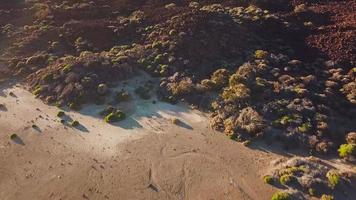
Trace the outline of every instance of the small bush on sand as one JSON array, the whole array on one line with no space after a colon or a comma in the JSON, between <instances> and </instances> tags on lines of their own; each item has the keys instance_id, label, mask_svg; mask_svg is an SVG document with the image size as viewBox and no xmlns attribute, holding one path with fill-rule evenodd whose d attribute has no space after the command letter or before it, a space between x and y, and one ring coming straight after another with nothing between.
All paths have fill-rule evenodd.
<instances>
[{"instance_id":1,"label":"small bush on sand","mask_svg":"<svg viewBox=\"0 0 356 200\"><path fill-rule=\"evenodd\" d=\"M271 199L272 200L290 200L291 198L290 199L290 194L285 192L277 192L275 193L274 193Z\"/></svg>"},{"instance_id":2,"label":"small bush on sand","mask_svg":"<svg viewBox=\"0 0 356 200\"><path fill-rule=\"evenodd\" d=\"M264 183L271 184L273 181L273 177L269 175L265 175L263 178Z\"/></svg>"},{"instance_id":3,"label":"small bush on sand","mask_svg":"<svg viewBox=\"0 0 356 200\"><path fill-rule=\"evenodd\" d=\"M11 134L10 137L10 139L14 140L14 139L18 138L18 135L16 134Z\"/></svg>"},{"instance_id":4,"label":"small bush on sand","mask_svg":"<svg viewBox=\"0 0 356 200\"><path fill-rule=\"evenodd\" d=\"M112 112L105 116L104 120L106 121L104 122L111 123L112 123L120 121L125 119L126 118L126 114L120 110L115 110L117 111Z\"/></svg>"},{"instance_id":5,"label":"small bush on sand","mask_svg":"<svg viewBox=\"0 0 356 200\"><path fill-rule=\"evenodd\" d=\"M336 171L332 170L328 171L330 172L327 172L326 176L328 180L328 183L331 188L334 188L339 184L340 180L340 176Z\"/></svg>"},{"instance_id":6,"label":"small bush on sand","mask_svg":"<svg viewBox=\"0 0 356 200\"><path fill-rule=\"evenodd\" d=\"M177 118L172 118L171 120L172 124L176 124L175 125L179 124L180 120Z\"/></svg>"},{"instance_id":7,"label":"small bush on sand","mask_svg":"<svg viewBox=\"0 0 356 200\"><path fill-rule=\"evenodd\" d=\"M80 123L78 122L80 121L75 120L76 121L71 122L71 126L76 127L77 125L78 127Z\"/></svg>"},{"instance_id":8,"label":"small bush on sand","mask_svg":"<svg viewBox=\"0 0 356 200\"><path fill-rule=\"evenodd\" d=\"M343 158L347 158L353 156L355 153L355 147L356 145L352 144L342 144L339 148L338 150L339 154L340 157Z\"/></svg>"},{"instance_id":9,"label":"small bush on sand","mask_svg":"<svg viewBox=\"0 0 356 200\"><path fill-rule=\"evenodd\" d=\"M58 111L57 116L57 117L61 117L65 115L66 114L62 111Z\"/></svg>"},{"instance_id":10,"label":"small bush on sand","mask_svg":"<svg viewBox=\"0 0 356 200\"><path fill-rule=\"evenodd\" d=\"M40 95L42 91L42 87L39 85L38 87L37 85L35 89L32 93L36 96Z\"/></svg>"}]
</instances>

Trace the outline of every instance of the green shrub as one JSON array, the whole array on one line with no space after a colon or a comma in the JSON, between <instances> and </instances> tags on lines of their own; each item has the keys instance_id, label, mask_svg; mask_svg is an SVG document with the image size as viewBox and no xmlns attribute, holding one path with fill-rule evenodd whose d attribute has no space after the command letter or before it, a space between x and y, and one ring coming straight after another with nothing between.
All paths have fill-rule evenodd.
<instances>
[{"instance_id":1,"label":"green shrub","mask_svg":"<svg viewBox=\"0 0 356 200\"><path fill-rule=\"evenodd\" d=\"M289 174L286 174L282 175L279 179L279 180L281 184L286 185L290 183L291 181L292 183L293 177L293 176Z\"/></svg>"},{"instance_id":2,"label":"green shrub","mask_svg":"<svg viewBox=\"0 0 356 200\"><path fill-rule=\"evenodd\" d=\"M332 200L335 198L331 195L322 194L324 195L321 196L321 200Z\"/></svg>"},{"instance_id":3,"label":"green shrub","mask_svg":"<svg viewBox=\"0 0 356 200\"><path fill-rule=\"evenodd\" d=\"M272 200L290 200L290 194L285 192L277 192L275 193L274 193L271 199Z\"/></svg>"},{"instance_id":4,"label":"green shrub","mask_svg":"<svg viewBox=\"0 0 356 200\"><path fill-rule=\"evenodd\" d=\"M239 126L240 128L244 130L250 134L256 134L262 132L265 127L264 120L262 116L256 111L252 108L251 107L247 107L247 108L242 109L237 119L236 120L235 124Z\"/></svg>"},{"instance_id":5,"label":"green shrub","mask_svg":"<svg viewBox=\"0 0 356 200\"><path fill-rule=\"evenodd\" d=\"M195 86L190 78L186 78L184 79L183 79L177 83L172 83L170 86L170 90L174 96L181 96L191 94L194 90L195 92Z\"/></svg>"},{"instance_id":6,"label":"green shrub","mask_svg":"<svg viewBox=\"0 0 356 200\"><path fill-rule=\"evenodd\" d=\"M335 171L334 170L330 170L326 175L326 176L328 180L329 185L331 188L335 188L339 183L340 182L340 178L339 174Z\"/></svg>"},{"instance_id":7,"label":"green shrub","mask_svg":"<svg viewBox=\"0 0 356 200\"><path fill-rule=\"evenodd\" d=\"M310 122L306 122L304 123L300 126L298 128L299 131L303 133L309 132L311 130L312 126Z\"/></svg>"},{"instance_id":8,"label":"green shrub","mask_svg":"<svg viewBox=\"0 0 356 200\"><path fill-rule=\"evenodd\" d=\"M117 111L112 112L105 116L104 120L106 121L104 122L110 123L117 122L125 119L126 117L125 113L119 110L115 110Z\"/></svg>"},{"instance_id":9,"label":"green shrub","mask_svg":"<svg viewBox=\"0 0 356 200\"><path fill-rule=\"evenodd\" d=\"M10 137L10 139L14 140L14 139L18 138L18 135L14 133L15 134L11 134Z\"/></svg>"},{"instance_id":10,"label":"green shrub","mask_svg":"<svg viewBox=\"0 0 356 200\"><path fill-rule=\"evenodd\" d=\"M340 157L345 158L349 157L355 154L355 147L356 145L352 144L342 144L339 148L338 150L339 154Z\"/></svg>"},{"instance_id":11,"label":"green shrub","mask_svg":"<svg viewBox=\"0 0 356 200\"><path fill-rule=\"evenodd\" d=\"M255 58L260 59L264 59L268 56L268 52L263 50L256 50L255 53Z\"/></svg>"},{"instance_id":12,"label":"green shrub","mask_svg":"<svg viewBox=\"0 0 356 200\"><path fill-rule=\"evenodd\" d=\"M42 88L39 84L38 86L36 86L34 91L33 92L34 95L36 96L40 95L41 91L42 93Z\"/></svg>"},{"instance_id":13,"label":"green shrub","mask_svg":"<svg viewBox=\"0 0 356 200\"><path fill-rule=\"evenodd\" d=\"M75 127L80 125L79 121L76 120L71 122L71 126Z\"/></svg>"},{"instance_id":14,"label":"green shrub","mask_svg":"<svg viewBox=\"0 0 356 200\"><path fill-rule=\"evenodd\" d=\"M225 88L222 94L222 98L226 101L230 101L233 102L243 100L245 100L250 97L250 89L248 88L243 84L238 84Z\"/></svg>"},{"instance_id":15,"label":"green shrub","mask_svg":"<svg viewBox=\"0 0 356 200\"><path fill-rule=\"evenodd\" d=\"M212 73L211 80L215 83L216 87L222 87L226 85L227 85L229 78L229 74L231 73L227 70L225 69L220 69L216 70L213 74Z\"/></svg>"},{"instance_id":16,"label":"green shrub","mask_svg":"<svg viewBox=\"0 0 356 200\"><path fill-rule=\"evenodd\" d=\"M62 111L58 111L57 116L57 117L61 117L65 115L66 114Z\"/></svg>"},{"instance_id":17,"label":"green shrub","mask_svg":"<svg viewBox=\"0 0 356 200\"><path fill-rule=\"evenodd\" d=\"M264 183L271 184L273 181L273 177L269 175L265 175L263 178Z\"/></svg>"},{"instance_id":18,"label":"green shrub","mask_svg":"<svg viewBox=\"0 0 356 200\"><path fill-rule=\"evenodd\" d=\"M61 72L65 74L68 73L72 70L72 65L68 64L64 66L61 71L63 71Z\"/></svg>"}]
</instances>

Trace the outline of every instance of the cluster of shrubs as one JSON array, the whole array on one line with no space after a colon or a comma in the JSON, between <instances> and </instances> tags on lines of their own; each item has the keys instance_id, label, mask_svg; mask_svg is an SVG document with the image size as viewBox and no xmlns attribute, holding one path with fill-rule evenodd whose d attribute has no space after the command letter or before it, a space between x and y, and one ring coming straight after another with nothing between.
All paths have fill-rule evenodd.
<instances>
[{"instance_id":1,"label":"cluster of shrubs","mask_svg":"<svg viewBox=\"0 0 356 200\"><path fill-rule=\"evenodd\" d=\"M24 28L30 33L36 33L36 38L25 38L33 43L37 41L50 44L46 52L34 55L26 59L13 59L10 64L18 74L30 73L27 80L33 94L49 103L80 110L82 104L89 102L103 104L110 93L111 82L125 79L142 69L154 76L161 77L159 92L161 99L173 103L181 99L205 109L212 109L211 124L214 129L223 131L232 139L242 141L257 137L273 138L282 142L286 148L302 145L317 152L326 152L339 150L340 156L352 160L354 153L354 144L345 143L346 133L354 129L353 114L355 99L355 68L347 72L335 65L326 65L322 59L307 63L293 59L293 51L281 37L286 32L293 30L293 26L282 17L278 17L263 9L268 5L282 6L284 1L255 0L250 7L245 3L238 3L229 5L204 2L192 2L188 4L176 4L160 5L162 14L155 12L146 12L144 6L138 10L130 9L123 12L105 12L111 9L109 5L98 5L94 2L84 3L64 2L59 5L39 4L33 8L38 14L40 22ZM134 91L143 99L149 99L153 95L151 87L141 86ZM85 24L84 20L87 15L94 18L99 14L116 20L105 20L100 23ZM107 121L120 120L124 115L120 112L106 113ZM115 96L117 102L128 100L130 96L124 91ZM60 27L56 27L55 23L49 23L60 19L65 20L70 18L77 19L66 22ZM294 12L301 13L307 9L300 5ZM81 35L80 28L85 28L87 33ZM121 45L110 48L113 43ZM59 38L50 38L56 34ZM247 5L240 8L236 5ZM349 114L343 118L343 113Z\"/></svg>"},{"instance_id":2,"label":"cluster of shrubs","mask_svg":"<svg viewBox=\"0 0 356 200\"><path fill-rule=\"evenodd\" d=\"M127 51L127 46L115 47L107 52L95 53L87 51L82 51L78 57L72 56L61 57L53 63L50 67L39 70L36 74L32 74L27 78L30 86L31 86L33 94L49 103L54 103L59 106L66 105L73 109L79 109L80 105L88 101L93 101L96 103L100 103L104 101L109 92L109 82L119 79L124 79L132 75L134 71L136 63L132 55L134 51Z\"/></svg>"},{"instance_id":3,"label":"cluster of shrubs","mask_svg":"<svg viewBox=\"0 0 356 200\"><path fill-rule=\"evenodd\" d=\"M105 122L109 123L113 123L124 120L126 118L126 114L122 111L121 110L111 106L110 106L106 108L99 114L102 115L104 118Z\"/></svg>"},{"instance_id":4,"label":"cluster of shrubs","mask_svg":"<svg viewBox=\"0 0 356 200\"><path fill-rule=\"evenodd\" d=\"M343 191L355 182L355 174L337 171L327 164L318 159L312 157L308 158L300 158L296 157L280 162L270 174L263 177L264 182L276 186L280 184L292 191L299 191L295 193L279 192L273 195L272 199L282 198L282 196L288 196L290 198L299 196L310 197L330 198L339 197L344 195Z\"/></svg>"}]
</instances>

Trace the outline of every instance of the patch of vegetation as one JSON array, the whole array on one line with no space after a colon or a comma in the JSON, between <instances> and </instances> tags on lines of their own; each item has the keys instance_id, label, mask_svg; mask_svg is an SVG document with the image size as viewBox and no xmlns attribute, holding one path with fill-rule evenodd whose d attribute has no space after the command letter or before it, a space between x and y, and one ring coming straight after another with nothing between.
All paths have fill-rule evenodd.
<instances>
[{"instance_id":1,"label":"patch of vegetation","mask_svg":"<svg viewBox=\"0 0 356 200\"><path fill-rule=\"evenodd\" d=\"M260 59L264 59L268 56L268 52L263 50L256 50L255 53L255 58Z\"/></svg>"},{"instance_id":2,"label":"patch of vegetation","mask_svg":"<svg viewBox=\"0 0 356 200\"><path fill-rule=\"evenodd\" d=\"M79 121L75 120L71 122L71 126L76 127L80 125Z\"/></svg>"},{"instance_id":3,"label":"patch of vegetation","mask_svg":"<svg viewBox=\"0 0 356 200\"><path fill-rule=\"evenodd\" d=\"M284 185L287 185L292 182L294 177L292 175L288 174L286 174L282 175L279 179L280 183Z\"/></svg>"},{"instance_id":4,"label":"patch of vegetation","mask_svg":"<svg viewBox=\"0 0 356 200\"><path fill-rule=\"evenodd\" d=\"M250 96L250 89L248 88L243 84L238 84L225 88L222 94L222 98L226 101L234 102L239 101L247 100Z\"/></svg>"},{"instance_id":5,"label":"patch of vegetation","mask_svg":"<svg viewBox=\"0 0 356 200\"><path fill-rule=\"evenodd\" d=\"M334 200L334 197L332 195L328 195L324 194L321 196L321 200Z\"/></svg>"},{"instance_id":6,"label":"patch of vegetation","mask_svg":"<svg viewBox=\"0 0 356 200\"><path fill-rule=\"evenodd\" d=\"M10 135L10 139L14 140L14 139L18 138L18 135L14 133Z\"/></svg>"},{"instance_id":7,"label":"patch of vegetation","mask_svg":"<svg viewBox=\"0 0 356 200\"><path fill-rule=\"evenodd\" d=\"M110 123L112 123L124 120L126 118L126 114L120 110L116 110L112 112L105 116L105 119L104 117L105 122Z\"/></svg>"},{"instance_id":8,"label":"patch of vegetation","mask_svg":"<svg viewBox=\"0 0 356 200\"><path fill-rule=\"evenodd\" d=\"M273 177L269 175L265 175L263 178L264 183L271 184L272 184L273 180Z\"/></svg>"},{"instance_id":9,"label":"patch of vegetation","mask_svg":"<svg viewBox=\"0 0 356 200\"><path fill-rule=\"evenodd\" d=\"M37 85L32 93L36 96L39 96L40 95L42 91L42 88L39 84L38 87Z\"/></svg>"},{"instance_id":10,"label":"patch of vegetation","mask_svg":"<svg viewBox=\"0 0 356 200\"><path fill-rule=\"evenodd\" d=\"M340 182L340 176L336 171L332 170L330 170L326 175L326 176L328 180L329 185L333 190Z\"/></svg>"},{"instance_id":11,"label":"patch of vegetation","mask_svg":"<svg viewBox=\"0 0 356 200\"><path fill-rule=\"evenodd\" d=\"M306 122L304 123L300 126L298 128L299 131L303 133L309 132L311 130L312 126L310 122Z\"/></svg>"},{"instance_id":12,"label":"patch of vegetation","mask_svg":"<svg viewBox=\"0 0 356 200\"><path fill-rule=\"evenodd\" d=\"M278 192L274 193L271 199L272 200L290 200L291 198L289 193L283 192Z\"/></svg>"},{"instance_id":13,"label":"patch of vegetation","mask_svg":"<svg viewBox=\"0 0 356 200\"><path fill-rule=\"evenodd\" d=\"M340 157L343 158L347 158L355 154L356 145L352 144L342 144L339 148L338 150L339 154Z\"/></svg>"},{"instance_id":14,"label":"patch of vegetation","mask_svg":"<svg viewBox=\"0 0 356 200\"><path fill-rule=\"evenodd\" d=\"M178 125L180 122L181 121L177 118L172 118L171 121L172 124Z\"/></svg>"},{"instance_id":15,"label":"patch of vegetation","mask_svg":"<svg viewBox=\"0 0 356 200\"><path fill-rule=\"evenodd\" d=\"M58 111L57 113L57 117L63 117L65 114L65 112L63 111Z\"/></svg>"}]
</instances>

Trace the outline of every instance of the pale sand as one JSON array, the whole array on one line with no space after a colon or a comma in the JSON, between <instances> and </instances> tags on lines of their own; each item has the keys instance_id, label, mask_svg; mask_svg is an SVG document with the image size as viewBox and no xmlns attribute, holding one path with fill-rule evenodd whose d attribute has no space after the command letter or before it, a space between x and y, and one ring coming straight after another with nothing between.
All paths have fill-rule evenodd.
<instances>
[{"instance_id":1,"label":"pale sand","mask_svg":"<svg viewBox=\"0 0 356 200\"><path fill-rule=\"evenodd\" d=\"M148 199L238 199L268 200L275 190L270 185L264 184L261 177L267 172L270 161L282 157L273 153L250 149L226 138L223 134L214 132L208 127L208 117L203 113L192 110L183 105L171 105L160 102L152 105L152 100L144 101L134 97L130 104L122 105L130 114L129 119L114 125L106 124L97 114L103 107L94 105L86 106L79 112L65 112L72 118L79 121L83 126L77 129L62 125L56 115L59 110L57 107L45 105L30 93L18 86L8 86L8 83L1 83L0 103L5 104L7 110L0 111L0 199ZM174 117L184 122L182 126L173 125L170 120ZM15 132L22 141L13 142L9 136ZM36 124L40 130L32 128L32 124ZM10 96L12 91L17 97Z\"/></svg>"}]
</instances>

